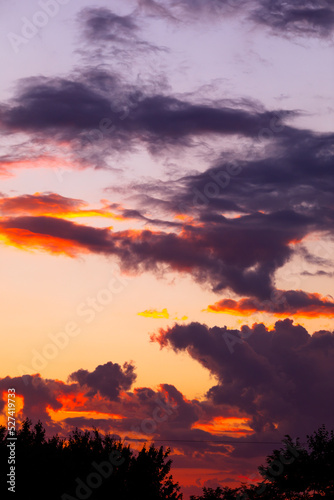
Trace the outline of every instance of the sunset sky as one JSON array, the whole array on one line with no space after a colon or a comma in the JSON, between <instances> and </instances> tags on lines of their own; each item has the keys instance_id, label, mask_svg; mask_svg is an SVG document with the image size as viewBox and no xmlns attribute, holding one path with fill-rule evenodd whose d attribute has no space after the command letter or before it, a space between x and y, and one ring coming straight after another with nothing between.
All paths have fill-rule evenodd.
<instances>
[{"instance_id":1,"label":"sunset sky","mask_svg":"<svg viewBox=\"0 0 334 500\"><path fill-rule=\"evenodd\" d=\"M331 0L156 0L42 0L0 1L2 71L0 93L0 199L1 349L0 384L1 423L5 423L7 389L14 386L18 395L18 422L27 415L35 422L41 418L49 433L65 435L76 426L106 430L137 446L134 439L149 440L171 447L175 479L179 480L186 496L200 492L203 486L234 485L256 479L257 467L286 434L303 438L324 423L332 428L334 379L334 265L334 91L334 6Z\"/></svg>"}]
</instances>

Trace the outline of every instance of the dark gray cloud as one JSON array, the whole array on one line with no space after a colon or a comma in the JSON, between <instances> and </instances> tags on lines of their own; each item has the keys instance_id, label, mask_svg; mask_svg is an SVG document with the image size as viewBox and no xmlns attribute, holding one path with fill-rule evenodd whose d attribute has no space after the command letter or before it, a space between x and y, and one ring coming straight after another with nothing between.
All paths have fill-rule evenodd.
<instances>
[{"instance_id":1,"label":"dark gray cloud","mask_svg":"<svg viewBox=\"0 0 334 500\"><path fill-rule=\"evenodd\" d=\"M217 405L223 404L238 408L252 416L251 427L258 433L267 432L276 433L275 428L280 433L306 433L323 423L330 426L334 409L332 400L330 396L333 392L334 370L331 359L334 352L334 333L327 331L320 331L310 335L302 326L293 324L292 320L277 321L274 330L268 331L264 325L243 326L241 330L230 330L218 327L209 328L205 325L194 323L187 325L176 325L152 337L164 347L169 346L176 352L185 351L207 369L217 378L218 383L208 391L207 397Z\"/></svg>"},{"instance_id":2,"label":"dark gray cloud","mask_svg":"<svg viewBox=\"0 0 334 500\"><path fill-rule=\"evenodd\" d=\"M186 0L177 1L171 0L166 1L138 0L139 6L147 12L170 21L185 22L200 22L204 20L216 20L227 15L235 15L261 26L268 27L276 34L283 36L312 36L325 38L332 35L334 28L334 6L330 0L291 0L283 2L282 0Z\"/></svg>"},{"instance_id":3,"label":"dark gray cloud","mask_svg":"<svg viewBox=\"0 0 334 500\"><path fill-rule=\"evenodd\" d=\"M258 7L254 9L253 13L251 17L253 21L269 27L275 32L282 34L288 34L304 36L328 37L333 33L334 27L334 4L329 0L297 0L285 2L278 0L261 0Z\"/></svg>"},{"instance_id":4,"label":"dark gray cloud","mask_svg":"<svg viewBox=\"0 0 334 500\"><path fill-rule=\"evenodd\" d=\"M107 7L89 7L83 9L78 16L78 22L80 33L80 44L77 51L80 55L84 63L90 65L92 60L99 61L104 65L108 60L108 64L114 67L116 65L127 73L132 71L134 59L138 62L140 59L147 65L147 57L150 55L151 62L158 59L161 53L169 51L166 47L161 47L142 38L141 33L141 28L143 24L143 19L138 15L138 11L123 16L115 13Z\"/></svg>"},{"instance_id":5,"label":"dark gray cloud","mask_svg":"<svg viewBox=\"0 0 334 500\"><path fill-rule=\"evenodd\" d=\"M68 78L55 78L37 77L21 80L11 101L0 105L0 128L3 134L22 141L14 150L0 158L0 169L7 172L28 162L31 167L49 159L48 163L60 165L64 158L77 167L113 168L107 160L114 155L130 153L143 146L156 155L171 148L177 149L205 144L208 139L214 137L257 139L273 124L279 123L276 139L287 134L292 129L284 123L297 113L290 110L266 110L260 103L245 99L202 100L194 96L173 96L163 80L130 83L118 73L112 73L94 67L74 74ZM272 142L273 138L269 137L264 143Z\"/></svg>"},{"instance_id":6,"label":"dark gray cloud","mask_svg":"<svg viewBox=\"0 0 334 500\"><path fill-rule=\"evenodd\" d=\"M322 330L311 335L302 327L293 324L291 320L278 321L270 332L264 325L244 326L239 330L216 327L212 328L196 323L185 326L175 325L152 338L163 346L173 348L176 352L185 351L209 371L217 381L202 400L189 400L173 385L161 384L158 389L139 387L129 390L135 378L132 364L126 364L121 368L118 364L110 362L99 366L91 372L83 369L73 372L67 384L58 380L44 379L38 375L0 379L0 390L6 391L10 387L15 387L17 394L24 397L24 407L17 420L27 416L36 421L41 417L49 433L65 434L76 425L85 428L98 426L102 430L123 438L147 440L147 436L157 441L161 440L176 451L173 457L175 467L193 467L204 468L208 462L213 469L229 471L237 476L239 470L254 470L258 460L272 449L272 442L279 443L285 434L304 436L323 423L331 425L333 410L332 397L334 378L332 358L334 347L334 333ZM77 411L79 416L55 422L50 409L56 411ZM238 419L249 424L248 430L242 425L238 431ZM216 431L218 422L225 428Z\"/></svg>"},{"instance_id":7,"label":"dark gray cloud","mask_svg":"<svg viewBox=\"0 0 334 500\"><path fill-rule=\"evenodd\" d=\"M93 372L81 369L72 373L69 377L69 381L78 382L81 387L87 386L88 389L87 396L93 396L98 392L103 396L107 396L110 400L115 401L119 399L120 392L129 390L136 379L136 375L134 372L134 366L130 363L125 363L122 368L119 364L110 362L103 365L99 365Z\"/></svg>"},{"instance_id":8,"label":"dark gray cloud","mask_svg":"<svg viewBox=\"0 0 334 500\"><path fill-rule=\"evenodd\" d=\"M224 218L220 223L207 223L202 227L185 226L181 234L144 230L140 233L129 231L113 232L109 230L80 225L64 220L48 217L20 217L5 219L0 223L1 232L15 243L29 246L31 239L32 245L37 244L51 251L67 251L70 255L87 250L91 252L118 256L123 267L138 272L163 270L161 269L190 273L198 282L210 284L216 291L230 289L241 295L257 296L264 299L269 297L273 290L272 279L275 270L286 262L293 254L288 245L292 237L305 235L310 221L306 220L296 229L284 226L284 222L293 216L285 212L266 217L261 214L230 221ZM258 224L260 218L262 223Z\"/></svg>"},{"instance_id":9,"label":"dark gray cloud","mask_svg":"<svg viewBox=\"0 0 334 500\"><path fill-rule=\"evenodd\" d=\"M117 205L119 211L124 219L143 221L146 224L174 228L182 228L182 223L180 222L171 221L159 219L153 219L145 216L141 211L133 209L123 209ZM111 209L113 206L111 204ZM1 202L0 205L1 207Z\"/></svg>"},{"instance_id":10,"label":"dark gray cloud","mask_svg":"<svg viewBox=\"0 0 334 500\"><path fill-rule=\"evenodd\" d=\"M230 290L244 297L256 297L261 300L270 300L275 290L274 281L276 271L299 252L307 262L320 268L329 263L333 257L329 251L322 258L296 244L312 233L320 233L327 236L333 235L334 219L333 195L334 185L332 172L333 166L332 135L290 130L279 141L267 157L228 161L221 159L213 166L201 173L193 173L173 181L135 186L137 195L141 196L142 209L124 209L115 204L110 204L126 218L140 220L166 229L162 231L144 230L140 232L125 231L113 232L108 228L96 228L77 224L57 218L38 216L32 212L30 216L13 217L11 212L4 210L0 228L15 243L26 245L42 237L41 246L52 251L58 247L53 238L63 241L70 254L86 250L118 257L123 266L136 272L170 270L189 273L199 282L209 284L216 291ZM153 218L145 216L153 205L162 216ZM295 295L289 293L285 297L294 311ZM173 216L179 214L188 215L189 219L174 221ZM53 200L57 199L62 206L64 200L53 194ZM28 204L25 197L19 204Z\"/></svg>"},{"instance_id":11,"label":"dark gray cloud","mask_svg":"<svg viewBox=\"0 0 334 500\"><path fill-rule=\"evenodd\" d=\"M25 164L40 166L46 159L50 165L58 165L67 160L77 168L111 168L109 159L120 154L128 154L143 146L150 152L158 156L172 148L176 150L203 145L211 138L244 138L246 142L256 141L262 147L287 137L294 137L299 133L285 123L297 114L292 110L266 110L260 103L242 98L238 99L204 100L194 96L173 96L164 81L128 83L119 73L111 73L94 67L66 78L34 77L20 81L12 101L0 105L0 128L3 134L21 141L14 150L0 157L0 170L6 173ZM274 127L275 134L269 131Z\"/></svg>"},{"instance_id":12,"label":"dark gray cloud","mask_svg":"<svg viewBox=\"0 0 334 500\"><path fill-rule=\"evenodd\" d=\"M290 129L285 135L278 140L278 145L267 154L241 161L237 158L218 160L216 165L201 173L190 175L186 175L170 186L171 201L175 207L180 206L197 208L202 205L204 214L221 210L227 211L229 206L231 210L248 213L256 211L279 211L283 206L285 210L292 210L297 214L312 217L319 216L319 228L322 224L330 229L333 218L333 210L332 193L334 188L332 171L333 167L334 154L332 146L334 138L333 134L313 134L308 131L299 131ZM168 187L163 189L167 198Z\"/></svg>"},{"instance_id":13,"label":"dark gray cloud","mask_svg":"<svg viewBox=\"0 0 334 500\"><path fill-rule=\"evenodd\" d=\"M125 16L120 16L105 7L99 8L86 8L81 11L79 17L80 21L83 25L84 35L90 42L95 43L100 40L107 41L117 41L126 42L130 39L134 39L138 30L138 26L133 16L129 15Z\"/></svg>"},{"instance_id":14,"label":"dark gray cloud","mask_svg":"<svg viewBox=\"0 0 334 500\"><path fill-rule=\"evenodd\" d=\"M36 216L4 217L0 225L1 231L15 243L26 245L40 241L41 246L54 252L58 246L70 254L87 250L91 252L117 256L121 260L122 266L137 272L167 269L190 273L198 282L210 284L215 291L231 290L240 295L255 297L262 300L270 299L275 290L274 283L275 272L287 262L298 250L296 243L312 232L332 233L333 225L331 155L324 140L325 147L312 156L310 149L297 151L294 155L278 160L249 161L230 182L230 186L224 187L225 177L221 174L228 171L215 168L203 173L182 178L182 182L170 183L170 188L164 186L165 203L169 206L171 216L177 213L190 214L193 218L178 223L161 218L151 219L138 210L123 210L124 216L170 228L175 232L144 230L140 232L126 231L113 232L108 228L95 228L52 217ZM240 210L241 216L231 218L221 214L223 211ZM325 263L326 259L311 258L319 264ZM300 177L304 183L300 187ZM148 203L145 195L143 203ZM285 208L279 209L282 202Z\"/></svg>"},{"instance_id":15,"label":"dark gray cloud","mask_svg":"<svg viewBox=\"0 0 334 500\"><path fill-rule=\"evenodd\" d=\"M58 78L52 79L35 77L21 82L19 88L18 93L11 106L3 107L1 115L2 126L7 129L7 133L18 131L30 133L40 132L46 135L52 131L60 133L63 138L71 138L69 131L78 131L97 126L101 118L110 110L111 104L108 99L83 82ZM110 76L108 84L112 86L113 80Z\"/></svg>"},{"instance_id":16,"label":"dark gray cloud","mask_svg":"<svg viewBox=\"0 0 334 500\"><path fill-rule=\"evenodd\" d=\"M164 18L165 20L177 22L197 21L201 21L209 16L211 19L216 16L232 14L247 6L250 0L179 0L181 1L173 0L138 0L139 8L143 10L146 13L156 17Z\"/></svg>"},{"instance_id":17,"label":"dark gray cloud","mask_svg":"<svg viewBox=\"0 0 334 500\"><path fill-rule=\"evenodd\" d=\"M73 252L86 250L119 257L123 266L138 272L166 269L190 273L198 282L209 284L216 291L231 290L239 295L267 300L275 290L274 284L275 272L298 252L297 243L313 232L332 235L334 224L333 189L333 134L318 134L284 125L284 121L295 114L291 111L267 111L257 103L244 100L201 103L149 91L136 86L123 86L121 77L97 70L90 70L73 80L38 78L22 81L16 99L1 108L0 121L5 134L24 132L40 142L50 140L69 143L79 156L92 149L89 132L94 130L100 133L96 154L98 159L104 154L102 145L108 144L109 150L128 151L133 144L144 143L150 150L160 153L163 147L191 145L196 138L204 139L213 136L248 138L266 149L240 160L233 152L227 160L223 156L203 172L195 172L165 183L148 183L134 187L141 198L142 206L121 211L125 218L133 218L174 231L113 232L49 217L3 217L0 228L15 242L29 244L28 233L45 237L40 246L51 249L57 246L51 239L65 240ZM304 251L307 261L320 266L324 262ZM159 216L153 218L146 215L151 207L159 206ZM177 214L187 215L191 218L181 223L172 219ZM99 131L103 119L110 119L109 128L103 132ZM129 114L122 115L122 106L131 103Z\"/></svg>"},{"instance_id":18,"label":"dark gray cloud","mask_svg":"<svg viewBox=\"0 0 334 500\"><path fill-rule=\"evenodd\" d=\"M216 164L203 172L188 174L178 179L160 185L154 182L133 186L141 196L142 207L153 208L159 211L188 214L196 220L197 246L202 242L201 235L206 234L206 255L211 250L221 262L222 281L215 289L230 287L229 283L234 282L233 290L239 294L246 290L248 279L253 282L253 291L248 287L248 294L261 297L255 283L264 291L262 298L269 298L275 272L294 255L303 258L306 263L325 268L332 264L334 253L333 243L328 242L319 256L311 247L307 251L300 243L308 234L317 233L333 237L334 218L333 195L334 188L333 175L333 134L313 134L308 131L294 131L290 130L267 155L241 160L236 158L219 159ZM285 297L292 300L292 310L295 296L291 293Z\"/></svg>"},{"instance_id":19,"label":"dark gray cloud","mask_svg":"<svg viewBox=\"0 0 334 500\"><path fill-rule=\"evenodd\" d=\"M313 273L308 271L304 271L301 273L303 276L312 277L317 276L334 277L334 273L332 272L328 272L321 270L320 270Z\"/></svg>"},{"instance_id":20,"label":"dark gray cloud","mask_svg":"<svg viewBox=\"0 0 334 500\"><path fill-rule=\"evenodd\" d=\"M0 126L5 134L24 132L45 139L63 141L76 141L77 149L98 142L100 147L104 140L110 145L110 149L129 149L132 141L141 142L152 150L168 145L192 145L192 139L213 135L230 136L243 136L249 138L255 138L274 121L281 122L294 115L294 111L284 110L267 111L258 104L244 99L219 102L213 101L208 103L194 102L157 92L153 89L127 84L118 76L98 70L90 70L76 78L70 79L31 78L21 81L16 95L12 102L2 106L0 113ZM281 125L281 133L291 129Z\"/></svg>"},{"instance_id":21,"label":"dark gray cloud","mask_svg":"<svg viewBox=\"0 0 334 500\"><path fill-rule=\"evenodd\" d=\"M207 458L205 454L209 452L212 463L220 467L221 453L228 453L229 449L223 444L219 443L220 437L213 432L192 427L201 421L210 422L213 417L240 417L237 410L224 406L215 407L210 401L187 400L175 386L168 384L161 384L156 390L146 387L137 387L132 391L115 389L115 379L128 388L131 379L120 381L122 369L116 364L110 362L96 368L92 373L82 369L70 375L68 384L56 380L44 379L38 375L0 379L0 389L15 387L17 395L24 397L24 406L17 421L29 416L34 422L42 418L48 433L55 432L64 435L76 426L93 428L97 426L102 430L132 441L134 437L145 442L148 436L163 440L185 453L184 466L188 466L192 458L199 467L203 467ZM65 418L56 423L48 413L50 409L65 412L74 409L81 416ZM123 374L131 375L132 367L129 363L123 369ZM96 413L96 418L91 418L91 412ZM238 442L234 436L230 442ZM170 441L177 441L176 446ZM5 409L3 404L0 411Z\"/></svg>"}]
</instances>

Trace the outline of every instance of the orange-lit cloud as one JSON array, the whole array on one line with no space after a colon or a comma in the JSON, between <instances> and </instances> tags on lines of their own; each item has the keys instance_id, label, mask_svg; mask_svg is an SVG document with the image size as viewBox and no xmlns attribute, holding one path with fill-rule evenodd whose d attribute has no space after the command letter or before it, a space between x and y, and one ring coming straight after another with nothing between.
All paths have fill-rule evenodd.
<instances>
[{"instance_id":1,"label":"orange-lit cloud","mask_svg":"<svg viewBox=\"0 0 334 500\"><path fill-rule=\"evenodd\" d=\"M278 317L289 315L296 317L332 317L334 309L333 301L319 295L296 291L275 291L271 283L271 274L268 270L276 256L276 247L261 248L261 255L255 246L245 254L240 250L246 244L248 232L241 227L231 228L228 223L225 229L225 235L229 242L228 246L221 243L221 232L214 226L207 225L175 227L170 231L158 231L143 229L128 229L120 231L113 231L111 226L102 228L96 227L91 224L77 224L67 219L74 217L100 216L123 220L138 216L132 211L123 211L126 215L116 215L108 209L119 205L106 205L100 209L91 209L81 200L65 198L53 193L41 195L37 193L35 195L0 199L0 209L6 214L0 221L0 240L22 249L31 249L44 250L54 254L63 254L74 257L81 253L112 255L118 257L124 267L137 273L144 271L172 271L189 274L199 283L208 282L215 291L229 289L241 295L250 296L239 300L225 299L207 307L207 311L245 316L258 312L268 312ZM161 312L148 310L138 314L149 317L170 318ZM262 300L258 298L264 295L271 296L273 291L277 295L271 300ZM268 263L262 267L261 260ZM278 252L284 252L284 245ZM245 278L250 273L252 279Z\"/></svg>"},{"instance_id":2,"label":"orange-lit cloud","mask_svg":"<svg viewBox=\"0 0 334 500\"><path fill-rule=\"evenodd\" d=\"M108 207L108 202L105 201L103 208L99 209L90 209L85 201L78 199L67 198L55 193L36 193L32 195L25 195L14 197L5 197L0 199L0 212L4 216L13 216L36 215L63 218L92 217L98 217L111 218L115 220L122 221L126 219L123 216L110 211Z\"/></svg>"},{"instance_id":3,"label":"orange-lit cloud","mask_svg":"<svg viewBox=\"0 0 334 500\"><path fill-rule=\"evenodd\" d=\"M21 413L24 407L24 396L15 392L16 393L8 393L6 389L6 391L2 391L2 401L5 403L4 408L4 412L1 414L0 412L0 426L2 425L7 428L9 422L8 418L11 417L16 421L20 422L22 418L22 414ZM8 406L9 402L11 405L15 406ZM16 426L17 430L17 424Z\"/></svg>"},{"instance_id":4,"label":"orange-lit cloud","mask_svg":"<svg viewBox=\"0 0 334 500\"><path fill-rule=\"evenodd\" d=\"M124 417L118 414L109 413L105 413L97 411L81 411L61 409L56 411L52 409L49 405L47 408L47 412L52 419L52 420L56 422L60 422L67 418L73 418L82 417L87 419L91 419L122 420Z\"/></svg>"},{"instance_id":5,"label":"orange-lit cloud","mask_svg":"<svg viewBox=\"0 0 334 500\"><path fill-rule=\"evenodd\" d=\"M71 393L64 393L66 394L61 393L57 397L57 401L59 401L60 402L62 406L62 410L67 411L75 410L77 411L81 408L85 408L86 403L89 401L89 398L85 396L85 392L75 392Z\"/></svg>"},{"instance_id":6,"label":"orange-lit cloud","mask_svg":"<svg viewBox=\"0 0 334 500\"><path fill-rule=\"evenodd\" d=\"M243 303L248 301L248 299L242 299L238 301L231 299L224 299L219 301L214 304L210 305L205 309L201 312L206 312L227 314L241 316L247 316L254 313L259 311L254 307L247 306Z\"/></svg>"},{"instance_id":7,"label":"orange-lit cloud","mask_svg":"<svg viewBox=\"0 0 334 500\"><path fill-rule=\"evenodd\" d=\"M31 157L28 158L24 157L21 159L12 159L4 161L5 160L0 161L0 175L8 176L12 176L14 170L21 169L27 169L48 168L60 171L61 173L65 168L65 166L67 170L78 168L80 167L78 162L70 160L60 157L45 155L41 155L34 157L34 153L30 151Z\"/></svg>"},{"instance_id":8,"label":"orange-lit cloud","mask_svg":"<svg viewBox=\"0 0 334 500\"><path fill-rule=\"evenodd\" d=\"M148 246L152 241L153 237L160 239L168 235L168 233L162 233L145 230L137 230L131 229L112 233L112 226L101 228L78 224L52 214L52 217L43 215L10 217L0 219L0 238L5 244L14 246L21 249L30 250L34 249L47 251L54 254L64 254L73 257L80 253L98 253L123 255L127 246L132 245L138 248Z\"/></svg>"},{"instance_id":9,"label":"orange-lit cloud","mask_svg":"<svg viewBox=\"0 0 334 500\"><path fill-rule=\"evenodd\" d=\"M214 313L220 313L241 316L248 316L259 312L272 314L276 317L283 317L287 316L311 318L326 317L330 318L334 316L334 303L333 299L321 296L320 294L304 292L300 291L283 291L277 294L276 299L263 301L255 298L245 298L238 300L228 299L224 299L208 306L204 311Z\"/></svg>"},{"instance_id":10,"label":"orange-lit cloud","mask_svg":"<svg viewBox=\"0 0 334 500\"><path fill-rule=\"evenodd\" d=\"M9 393L6 391L2 391L2 398L6 405L7 406L8 404L9 399L13 402L14 400L15 404L15 409L14 411L17 415L17 413L21 412L24 406L24 396L16 393L15 394L14 398L12 394L13 393ZM9 408L7 407L7 408L7 412Z\"/></svg>"},{"instance_id":11,"label":"orange-lit cloud","mask_svg":"<svg viewBox=\"0 0 334 500\"><path fill-rule=\"evenodd\" d=\"M75 257L79 253L87 253L87 250L79 245L75 241L65 240L61 238L55 237L49 235L37 234L28 230L15 228L0 228L0 241L6 244L23 250L38 250L47 251L53 254L64 254L71 257Z\"/></svg>"},{"instance_id":12,"label":"orange-lit cloud","mask_svg":"<svg viewBox=\"0 0 334 500\"><path fill-rule=\"evenodd\" d=\"M248 435L253 433L253 429L249 428L249 424L251 420L250 418L228 417L229 418L218 416L209 421L199 421L195 423L192 427L194 429L200 429L207 432L217 435L231 434L232 433L234 437L240 437Z\"/></svg>"},{"instance_id":13,"label":"orange-lit cloud","mask_svg":"<svg viewBox=\"0 0 334 500\"><path fill-rule=\"evenodd\" d=\"M177 220L179 220L188 224L193 224L196 222L194 218L195 217L193 217L189 215L180 213L181 214L175 214L174 217Z\"/></svg>"},{"instance_id":14,"label":"orange-lit cloud","mask_svg":"<svg viewBox=\"0 0 334 500\"><path fill-rule=\"evenodd\" d=\"M165 308L161 310L163 311L158 311L153 309L144 311L137 314L140 316L157 319L169 319L169 314L166 308Z\"/></svg>"}]
</instances>

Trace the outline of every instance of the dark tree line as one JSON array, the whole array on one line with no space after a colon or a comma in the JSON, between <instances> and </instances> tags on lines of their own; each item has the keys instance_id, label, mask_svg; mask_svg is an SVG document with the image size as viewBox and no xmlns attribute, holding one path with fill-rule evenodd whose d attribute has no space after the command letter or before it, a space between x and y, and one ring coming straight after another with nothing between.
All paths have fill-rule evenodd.
<instances>
[{"instance_id":1,"label":"dark tree line","mask_svg":"<svg viewBox=\"0 0 334 500\"><path fill-rule=\"evenodd\" d=\"M205 487L201 496L191 496L191 500L267 500L275 499L279 500L324 499L334 500L334 431L330 432L323 426L307 438L307 444L303 447L298 439L295 444L290 436L286 436L280 449L273 451L266 459L266 465L262 465L258 468L263 480L257 484L243 484L240 488L219 487L215 489Z\"/></svg>"},{"instance_id":2,"label":"dark tree line","mask_svg":"<svg viewBox=\"0 0 334 500\"><path fill-rule=\"evenodd\" d=\"M93 432L76 430L71 433L68 439L62 439L57 435L47 439L41 421L34 426L30 420L26 419L16 434L15 467L16 484L15 494L9 491L8 463L9 447L5 427L0 427L0 498L11 498L17 500L102 500L114 499L121 500L181 500L180 488L170 473L171 462L168 458L170 449L143 446L139 453L135 453L127 446L120 441L116 441L109 435L101 435L97 430Z\"/></svg>"},{"instance_id":3,"label":"dark tree line","mask_svg":"<svg viewBox=\"0 0 334 500\"><path fill-rule=\"evenodd\" d=\"M109 434L103 436L96 430L92 432L76 430L72 431L67 439L63 439L56 435L47 439L41 421L33 426L31 420L25 419L15 437L15 493L8 491L10 480L8 459L10 455L10 440L5 428L0 426L0 498L10 498L18 500L109 500L183 500L178 483L174 482L171 471L170 449L143 446L139 453L135 453L125 444L112 438ZM192 496L190 500L265 500L334 499L334 431L328 432L323 425L313 435L307 436L307 445L302 446L299 441L293 442L290 436L286 436L280 449L274 450L266 459L266 464L258 467L263 480L256 484L244 484L237 488L204 488L201 496Z\"/></svg>"}]
</instances>

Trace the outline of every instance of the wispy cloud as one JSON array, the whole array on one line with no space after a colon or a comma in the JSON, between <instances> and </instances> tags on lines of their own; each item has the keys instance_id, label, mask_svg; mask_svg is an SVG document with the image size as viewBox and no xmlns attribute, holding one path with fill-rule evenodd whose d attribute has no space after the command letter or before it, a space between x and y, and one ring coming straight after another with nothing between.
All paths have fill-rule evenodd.
<instances>
[{"instance_id":1,"label":"wispy cloud","mask_svg":"<svg viewBox=\"0 0 334 500\"><path fill-rule=\"evenodd\" d=\"M310 36L324 38L331 37L334 29L334 9L331 0L310 0L304 1L300 0L283 2L279 0L212 0L208 1L203 0L184 0L178 1L170 0L166 2L149 0L138 0L138 4L144 11L167 21L182 22L216 22L227 16L236 16L260 27L268 27L275 35L301 37Z\"/></svg>"}]
</instances>

